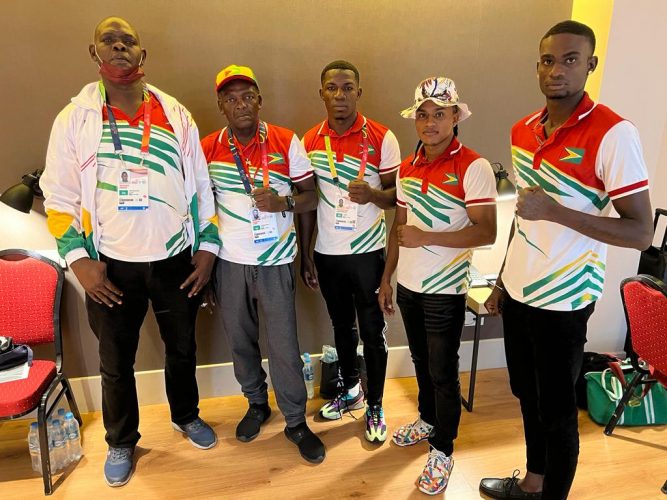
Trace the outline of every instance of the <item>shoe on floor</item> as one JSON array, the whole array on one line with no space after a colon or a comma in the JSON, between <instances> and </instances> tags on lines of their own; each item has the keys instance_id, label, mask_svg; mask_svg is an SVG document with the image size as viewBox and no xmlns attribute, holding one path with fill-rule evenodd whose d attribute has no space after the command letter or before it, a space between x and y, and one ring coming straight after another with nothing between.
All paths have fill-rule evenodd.
<instances>
[{"instance_id":1,"label":"shoe on floor","mask_svg":"<svg viewBox=\"0 0 667 500\"><path fill-rule=\"evenodd\" d=\"M453 456L448 456L432 447L429 453L427 462L421 474L417 480L417 488L423 493L430 495L437 495L444 492L447 487L454 464Z\"/></svg>"},{"instance_id":2,"label":"shoe on floor","mask_svg":"<svg viewBox=\"0 0 667 500\"><path fill-rule=\"evenodd\" d=\"M289 440L298 446L301 456L310 463L318 464L322 462L326 455L325 447L320 439L308 428L305 422L293 427L285 427L284 433Z\"/></svg>"},{"instance_id":3,"label":"shoe on floor","mask_svg":"<svg viewBox=\"0 0 667 500\"><path fill-rule=\"evenodd\" d=\"M365 437L370 442L379 442L381 443L385 441L387 436L387 429L382 406L378 405L372 405L367 408L365 416L366 428Z\"/></svg>"},{"instance_id":4,"label":"shoe on floor","mask_svg":"<svg viewBox=\"0 0 667 500\"><path fill-rule=\"evenodd\" d=\"M236 427L236 437L239 441L246 442L252 441L254 439L259 435L261 425L268 419L271 414L271 410L268 404L263 405L251 404L250 405L245 415Z\"/></svg>"},{"instance_id":5,"label":"shoe on floor","mask_svg":"<svg viewBox=\"0 0 667 500\"><path fill-rule=\"evenodd\" d=\"M114 487L119 487L128 483L132 475L133 469L133 462L134 448L121 448L109 447L104 467L104 474L107 485Z\"/></svg>"},{"instance_id":6,"label":"shoe on floor","mask_svg":"<svg viewBox=\"0 0 667 500\"><path fill-rule=\"evenodd\" d=\"M515 470L512 477L500 478L485 478L481 480L479 488L480 493L492 499L513 499L536 500L541 499L541 493L531 493L522 491L518 484L520 470Z\"/></svg>"},{"instance_id":7,"label":"shoe on floor","mask_svg":"<svg viewBox=\"0 0 667 500\"><path fill-rule=\"evenodd\" d=\"M420 441L428 439L431 433L433 426L425 422L419 417L413 422L399 427L393 434L392 440L397 445L402 447L414 445L420 442Z\"/></svg>"},{"instance_id":8,"label":"shoe on floor","mask_svg":"<svg viewBox=\"0 0 667 500\"><path fill-rule=\"evenodd\" d=\"M174 429L186 435L191 444L197 448L202 449L209 449L213 447L217 444L217 437L213 429L205 422L200 418L196 418L196 419L187 424L181 425L171 422Z\"/></svg>"},{"instance_id":9,"label":"shoe on floor","mask_svg":"<svg viewBox=\"0 0 667 500\"><path fill-rule=\"evenodd\" d=\"M364 395L362 390L360 387L357 396L353 397L350 396L347 389L341 390L337 396L332 400L324 404L321 408L319 413L321 417L330 420L336 420L341 419L343 414L352 410L364 409Z\"/></svg>"}]
</instances>

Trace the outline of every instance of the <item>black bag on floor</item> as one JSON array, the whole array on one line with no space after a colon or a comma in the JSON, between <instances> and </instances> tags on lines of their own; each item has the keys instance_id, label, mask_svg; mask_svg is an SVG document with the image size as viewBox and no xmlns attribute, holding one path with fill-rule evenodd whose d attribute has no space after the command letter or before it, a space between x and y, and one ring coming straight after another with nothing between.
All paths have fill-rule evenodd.
<instances>
[{"instance_id":1,"label":"black bag on floor","mask_svg":"<svg viewBox=\"0 0 667 500\"><path fill-rule=\"evenodd\" d=\"M321 377L319 393L322 399L333 399L344 385L338 360L331 362L321 361ZM367 373L365 361L363 356L357 355L357 368L358 366L361 382L362 390L367 394Z\"/></svg>"},{"instance_id":2,"label":"black bag on floor","mask_svg":"<svg viewBox=\"0 0 667 500\"><path fill-rule=\"evenodd\" d=\"M614 356L607 354L601 354L593 352L584 352L582 367L578 378L575 384L575 389L577 405L580 409L588 410L587 395L587 382L584 375L589 372L600 372L609 367L609 363L619 361L619 359Z\"/></svg>"}]
</instances>

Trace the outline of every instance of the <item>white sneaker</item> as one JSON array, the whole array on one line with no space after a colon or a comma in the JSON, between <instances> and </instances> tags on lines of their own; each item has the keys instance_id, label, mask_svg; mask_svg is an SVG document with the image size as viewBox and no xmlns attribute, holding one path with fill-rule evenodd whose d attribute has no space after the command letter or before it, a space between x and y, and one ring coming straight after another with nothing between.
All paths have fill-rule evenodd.
<instances>
[{"instance_id":1,"label":"white sneaker","mask_svg":"<svg viewBox=\"0 0 667 500\"><path fill-rule=\"evenodd\" d=\"M418 443L423 440L428 439L431 433L433 426L425 422L419 417L413 422L399 427L393 434L392 439L395 444L402 447L411 446Z\"/></svg>"}]
</instances>

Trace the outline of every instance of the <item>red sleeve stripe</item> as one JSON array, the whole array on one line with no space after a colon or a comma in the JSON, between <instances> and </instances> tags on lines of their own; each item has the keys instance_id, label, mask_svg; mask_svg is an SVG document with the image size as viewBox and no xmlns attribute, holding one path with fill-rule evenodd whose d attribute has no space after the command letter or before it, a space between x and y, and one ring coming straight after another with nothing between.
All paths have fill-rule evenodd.
<instances>
[{"instance_id":1,"label":"red sleeve stripe","mask_svg":"<svg viewBox=\"0 0 667 500\"><path fill-rule=\"evenodd\" d=\"M296 177L290 177L290 179L294 182L299 182L313 176L313 172L312 170L300 176Z\"/></svg>"},{"instance_id":2,"label":"red sleeve stripe","mask_svg":"<svg viewBox=\"0 0 667 500\"><path fill-rule=\"evenodd\" d=\"M400 163L393 166L385 168L379 169L379 173L382 174L392 173L393 172L398 170L400 166Z\"/></svg>"},{"instance_id":3,"label":"red sleeve stripe","mask_svg":"<svg viewBox=\"0 0 667 500\"><path fill-rule=\"evenodd\" d=\"M624 187L607 192L612 199L620 196L629 194L632 191L638 191L642 188L648 187L648 180L647 179L640 181Z\"/></svg>"},{"instance_id":4,"label":"red sleeve stripe","mask_svg":"<svg viewBox=\"0 0 667 500\"><path fill-rule=\"evenodd\" d=\"M488 204L495 203L497 199L493 198L482 198L484 199L480 199L470 200L466 201L466 206L481 204Z\"/></svg>"},{"instance_id":5,"label":"red sleeve stripe","mask_svg":"<svg viewBox=\"0 0 667 500\"><path fill-rule=\"evenodd\" d=\"M406 202L400 200L398 198L396 202L397 206L403 207L401 208L406 208L407 206Z\"/></svg>"}]
</instances>

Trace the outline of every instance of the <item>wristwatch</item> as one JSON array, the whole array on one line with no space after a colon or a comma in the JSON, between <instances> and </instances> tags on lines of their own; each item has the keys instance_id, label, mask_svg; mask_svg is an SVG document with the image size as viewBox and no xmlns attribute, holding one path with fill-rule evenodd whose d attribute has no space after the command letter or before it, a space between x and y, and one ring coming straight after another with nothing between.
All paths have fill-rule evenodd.
<instances>
[{"instance_id":1,"label":"wristwatch","mask_svg":"<svg viewBox=\"0 0 667 500\"><path fill-rule=\"evenodd\" d=\"M291 211L294 209L295 205L295 201L293 197L289 195L285 197L287 198L286 199L287 211Z\"/></svg>"}]
</instances>

